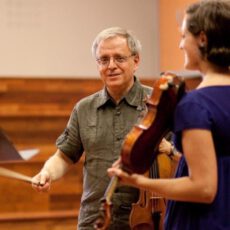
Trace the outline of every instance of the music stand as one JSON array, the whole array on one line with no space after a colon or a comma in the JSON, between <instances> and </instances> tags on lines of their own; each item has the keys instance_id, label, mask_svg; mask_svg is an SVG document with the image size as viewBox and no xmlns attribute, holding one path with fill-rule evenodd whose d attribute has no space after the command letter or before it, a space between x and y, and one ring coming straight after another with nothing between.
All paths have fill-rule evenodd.
<instances>
[{"instance_id":1,"label":"music stand","mask_svg":"<svg viewBox=\"0 0 230 230\"><path fill-rule=\"evenodd\" d=\"M23 160L23 159L18 152L13 144L7 136L3 131L4 130L0 129L0 162L9 161Z\"/></svg>"}]
</instances>

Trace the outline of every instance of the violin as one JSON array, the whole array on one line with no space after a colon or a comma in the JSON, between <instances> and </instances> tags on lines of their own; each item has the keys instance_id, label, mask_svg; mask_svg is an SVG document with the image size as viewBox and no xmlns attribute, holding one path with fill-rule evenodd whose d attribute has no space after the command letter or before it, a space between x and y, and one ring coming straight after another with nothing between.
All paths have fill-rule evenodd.
<instances>
[{"instance_id":1,"label":"violin","mask_svg":"<svg viewBox=\"0 0 230 230\"><path fill-rule=\"evenodd\" d=\"M161 218L163 210L165 206L163 198L156 196L151 192L150 191L140 190L139 197L139 201L138 199L137 203L132 204L132 209L129 218L129 224L131 229L134 230L157 230L161 229L158 227L162 224L161 223L162 218ZM146 176L152 178L157 178L159 170L158 169L158 164L157 159L154 161L152 166L148 172Z\"/></svg>"},{"instance_id":2,"label":"violin","mask_svg":"<svg viewBox=\"0 0 230 230\"><path fill-rule=\"evenodd\" d=\"M137 203L132 204L132 209L129 218L129 224L131 229L134 230L151 230L155 229L154 226L154 222L152 212L152 204L151 196L152 196L151 192L143 190L140 190L139 195L139 199L137 202Z\"/></svg>"},{"instance_id":3,"label":"violin","mask_svg":"<svg viewBox=\"0 0 230 230\"><path fill-rule=\"evenodd\" d=\"M158 147L163 137L172 129L173 121L173 114L177 104L184 92L185 86L184 81L179 77L171 75L165 75L154 82L153 91L150 97L146 102L148 110L146 114L130 131L126 136L123 142L121 150L121 163L120 167L125 171L129 173L135 173L144 174L151 166L156 158L158 151ZM110 224L112 203L111 200L113 194L119 181L118 176L113 176L109 184L101 201L101 206L99 212L99 216L94 225L94 229L99 230L106 230Z\"/></svg>"},{"instance_id":4,"label":"violin","mask_svg":"<svg viewBox=\"0 0 230 230\"><path fill-rule=\"evenodd\" d=\"M166 209L166 199L157 195L153 192L147 191L140 189L139 195L139 199L136 203L132 204L132 209L129 218L129 225L132 230L163 230L163 222ZM152 178L170 178L174 174L177 162L173 161L166 153L160 152L162 153L158 154L151 167L145 176ZM171 140L171 132L164 137L165 138Z\"/></svg>"}]
</instances>

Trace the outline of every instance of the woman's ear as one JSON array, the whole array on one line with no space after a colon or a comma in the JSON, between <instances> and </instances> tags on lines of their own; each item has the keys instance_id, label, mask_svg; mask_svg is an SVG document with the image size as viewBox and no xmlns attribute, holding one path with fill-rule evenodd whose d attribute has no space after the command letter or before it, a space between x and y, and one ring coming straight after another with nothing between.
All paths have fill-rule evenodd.
<instances>
[{"instance_id":1,"label":"woman's ear","mask_svg":"<svg viewBox=\"0 0 230 230\"><path fill-rule=\"evenodd\" d=\"M200 48L204 48L207 47L207 37L205 33L203 32L205 31L201 31L199 35L198 36L198 44Z\"/></svg>"}]
</instances>

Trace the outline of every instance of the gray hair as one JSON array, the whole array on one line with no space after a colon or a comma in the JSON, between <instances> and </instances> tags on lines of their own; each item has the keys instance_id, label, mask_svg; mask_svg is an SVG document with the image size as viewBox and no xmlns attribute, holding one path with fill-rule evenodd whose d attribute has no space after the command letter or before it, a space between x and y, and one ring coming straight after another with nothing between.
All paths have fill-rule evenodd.
<instances>
[{"instance_id":1,"label":"gray hair","mask_svg":"<svg viewBox=\"0 0 230 230\"><path fill-rule=\"evenodd\" d=\"M130 50L133 55L139 54L141 50L141 44L139 40L133 35L131 31L118 27L110 27L112 28L108 28L102 31L98 34L93 42L92 47L92 54L95 58L96 57L96 53L99 43L104 40L118 36L126 38L128 45L128 46Z\"/></svg>"}]
</instances>

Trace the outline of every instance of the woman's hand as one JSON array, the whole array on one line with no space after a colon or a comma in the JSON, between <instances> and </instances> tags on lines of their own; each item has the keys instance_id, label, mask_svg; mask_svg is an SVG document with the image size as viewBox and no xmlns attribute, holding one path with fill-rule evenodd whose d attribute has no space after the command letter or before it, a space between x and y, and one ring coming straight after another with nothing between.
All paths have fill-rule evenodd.
<instances>
[{"instance_id":1,"label":"woman's hand","mask_svg":"<svg viewBox=\"0 0 230 230\"><path fill-rule=\"evenodd\" d=\"M119 182L122 184L124 184L136 187L138 186L139 179L140 181L143 176L138 174L132 173L128 173L123 170L120 168L121 158L118 159L118 160L113 163L112 167L107 170L108 174L110 177L117 176L119 178Z\"/></svg>"}]
</instances>

